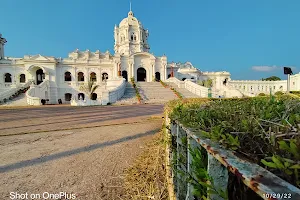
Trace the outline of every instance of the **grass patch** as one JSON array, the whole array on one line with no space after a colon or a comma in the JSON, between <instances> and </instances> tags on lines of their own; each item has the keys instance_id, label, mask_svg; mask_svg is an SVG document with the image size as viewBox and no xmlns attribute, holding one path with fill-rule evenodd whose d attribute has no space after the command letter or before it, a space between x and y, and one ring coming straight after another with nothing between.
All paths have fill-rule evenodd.
<instances>
[{"instance_id":1,"label":"grass patch","mask_svg":"<svg viewBox=\"0 0 300 200\"><path fill-rule=\"evenodd\" d=\"M144 151L136 160L132 166L125 171L125 184L124 182L125 190L125 195L128 199L139 200L146 200L150 199L161 200L167 200L168 198L167 186L165 164L165 145L163 141L163 132L155 135L152 141L148 143Z\"/></svg>"}]
</instances>

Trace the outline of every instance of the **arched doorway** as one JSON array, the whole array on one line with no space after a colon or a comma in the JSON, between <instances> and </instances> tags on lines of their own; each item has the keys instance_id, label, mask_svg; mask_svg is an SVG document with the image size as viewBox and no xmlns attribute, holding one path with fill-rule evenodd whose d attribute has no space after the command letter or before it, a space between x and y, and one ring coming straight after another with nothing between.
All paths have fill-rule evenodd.
<instances>
[{"instance_id":1,"label":"arched doorway","mask_svg":"<svg viewBox=\"0 0 300 200\"><path fill-rule=\"evenodd\" d=\"M45 77L45 75L42 69L38 69L36 72L36 81L37 85L38 85L43 82L43 80Z\"/></svg>"},{"instance_id":2,"label":"arched doorway","mask_svg":"<svg viewBox=\"0 0 300 200\"><path fill-rule=\"evenodd\" d=\"M127 82L128 80L128 75L126 70L122 71L122 77L126 79Z\"/></svg>"},{"instance_id":3,"label":"arched doorway","mask_svg":"<svg viewBox=\"0 0 300 200\"><path fill-rule=\"evenodd\" d=\"M20 74L20 83L25 83L26 79L25 78L25 74Z\"/></svg>"},{"instance_id":4,"label":"arched doorway","mask_svg":"<svg viewBox=\"0 0 300 200\"><path fill-rule=\"evenodd\" d=\"M168 74L168 78L172 77L171 76L171 74Z\"/></svg>"},{"instance_id":5,"label":"arched doorway","mask_svg":"<svg viewBox=\"0 0 300 200\"><path fill-rule=\"evenodd\" d=\"M137 81L146 81L146 70L145 69L141 67L142 68L138 68L137 71Z\"/></svg>"},{"instance_id":6,"label":"arched doorway","mask_svg":"<svg viewBox=\"0 0 300 200\"><path fill-rule=\"evenodd\" d=\"M91 98L91 100L97 100L97 93L92 93Z\"/></svg>"},{"instance_id":7,"label":"arched doorway","mask_svg":"<svg viewBox=\"0 0 300 200\"><path fill-rule=\"evenodd\" d=\"M223 85L226 86L227 86L228 80L228 78L227 78L223 81Z\"/></svg>"},{"instance_id":8,"label":"arched doorway","mask_svg":"<svg viewBox=\"0 0 300 200\"><path fill-rule=\"evenodd\" d=\"M160 81L160 74L161 73L157 72L155 74L155 79L156 81Z\"/></svg>"},{"instance_id":9,"label":"arched doorway","mask_svg":"<svg viewBox=\"0 0 300 200\"><path fill-rule=\"evenodd\" d=\"M65 101L71 101L72 97L72 94L70 93L65 93Z\"/></svg>"},{"instance_id":10,"label":"arched doorway","mask_svg":"<svg viewBox=\"0 0 300 200\"><path fill-rule=\"evenodd\" d=\"M106 78L107 81L108 78L108 74L106 73L102 73L102 80L103 82Z\"/></svg>"},{"instance_id":11,"label":"arched doorway","mask_svg":"<svg viewBox=\"0 0 300 200\"><path fill-rule=\"evenodd\" d=\"M78 100L84 100L85 98L85 97L84 93L79 93L78 96Z\"/></svg>"}]
</instances>

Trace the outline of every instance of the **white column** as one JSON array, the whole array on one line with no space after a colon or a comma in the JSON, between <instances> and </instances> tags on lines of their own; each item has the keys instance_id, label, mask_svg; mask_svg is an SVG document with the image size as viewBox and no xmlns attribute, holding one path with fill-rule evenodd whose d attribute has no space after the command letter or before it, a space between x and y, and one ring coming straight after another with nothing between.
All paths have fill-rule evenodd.
<instances>
[{"instance_id":1,"label":"white column","mask_svg":"<svg viewBox=\"0 0 300 200\"><path fill-rule=\"evenodd\" d=\"M135 81L137 80L137 76L136 78L135 76L134 63L131 64L131 70L132 68L131 73L132 71L132 76L130 77L134 77Z\"/></svg>"},{"instance_id":2,"label":"white column","mask_svg":"<svg viewBox=\"0 0 300 200\"><path fill-rule=\"evenodd\" d=\"M164 76L163 74L164 79L162 80L166 80L167 78L167 64L165 64L164 67Z\"/></svg>"},{"instance_id":3,"label":"white column","mask_svg":"<svg viewBox=\"0 0 300 200\"><path fill-rule=\"evenodd\" d=\"M87 67L85 67L84 70L84 83L87 83L88 82L90 77L89 76L89 71Z\"/></svg>"},{"instance_id":4,"label":"white column","mask_svg":"<svg viewBox=\"0 0 300 200\"><path fill-rule=\"evenodd\" d=\"M155 64L152 64L152 74L153 74L151 78L152 80L150 81L153 81L153 76L155 80L155 71L156 73L155 68Z\"/></svg>"},{"instance_id":5,"label":"white column","mask_svg":"<svg viewBox=\"0 0 300 200\"><path fill-rule=\"evenodd\" d=\"M128 81L130 81L131 75L130 71L131 71L130 65L131 66L129 62L127 62L127 67L126 72L127 70Z\"/></svg>"}]
</instances>

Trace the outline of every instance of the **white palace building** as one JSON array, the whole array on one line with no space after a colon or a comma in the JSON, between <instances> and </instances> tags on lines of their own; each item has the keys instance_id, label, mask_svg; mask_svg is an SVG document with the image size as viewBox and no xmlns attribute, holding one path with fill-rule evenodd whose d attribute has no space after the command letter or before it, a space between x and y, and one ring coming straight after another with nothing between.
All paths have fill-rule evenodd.
<instances>
[{"instance_id":1,"label":"white palace building","mask_svg":"<svg viewBox=\"0 0 300 200\"><path fill-rule=\"evenodd\" d=\"M98 105L104 105L115 102L123 96L126 88L126 81L133 77L138 82L151 82L158 80L175 82L180 88L185 88L191 92L197 94L197 91L205 91L209 89L196 84L195 82L209 78L213 80L213 91L215 95L230 97L234 96L239 97L243 95L256 95L262 92L269 93L270 87L274 91L285 91L287 88L287 81L249 81L245 80L237 81L230 79L230 73L226 72L203 72L196 68L190 62L182 63L168 63L166 55L158 56L149 53L150 47L148 43L149 32L144 28L142 24L134 15L131 10L127 17L122 20L119 25L114 27L114 38L115 42L114 47L115 54L113 55L108 51L104 52L96 51L96 52L76 50L68 54L68 58L57 58L49 56L37 55L26 55L22 58L5 57L4 52L4 46L7 41L0 33L0 101L7 99L18 90L25 88L30 88L26 93L27 103L30 105L41 105L41 99L48 99L50 104L57 104L60 99L62 103L71 103L86 98L86 95L80 90L80 86L87 84L90 80L95 82L99 86L93 95L93 104ZM291 75L291 90L300 90L300 74ZM201 92L200 97L207 94L207 92Z\"/></svg>"}]
</instances>

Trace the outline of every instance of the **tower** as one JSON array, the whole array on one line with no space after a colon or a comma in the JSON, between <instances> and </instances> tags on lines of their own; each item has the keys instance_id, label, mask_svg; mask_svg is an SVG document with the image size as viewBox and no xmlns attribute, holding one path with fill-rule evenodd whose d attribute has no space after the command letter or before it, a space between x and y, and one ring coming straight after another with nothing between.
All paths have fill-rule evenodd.
<instances>
[{"instance_id":1,"label":"tower","mask_svg":"<svg viewBox=\"0 0 300 200\"><path fill-rule=\"evenodd\" d=\"M135 18L133 13L130 7L130 10L127 17L125 18L120 22L119 26L115 25L114 32L114 37L115 43L114 47L115 53L119 53L121 55L127 55L127 56L137 52L149 52L148 36L149 36L148 30L145 30L140 22Z\"/></svg>"},{"instance_id":2,"label":"tower","mask_svg":"<svg viewBox=\"0 0 300 200\"><path fill-rule=\"evenodd\" d=\"M3 59L4 59L4 46L6 42L7 42L5 38L2 37L2 34L0 34L0 60Z\"/></svg>"}]
</instances>

